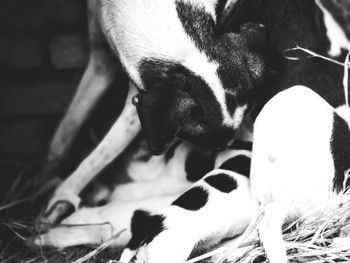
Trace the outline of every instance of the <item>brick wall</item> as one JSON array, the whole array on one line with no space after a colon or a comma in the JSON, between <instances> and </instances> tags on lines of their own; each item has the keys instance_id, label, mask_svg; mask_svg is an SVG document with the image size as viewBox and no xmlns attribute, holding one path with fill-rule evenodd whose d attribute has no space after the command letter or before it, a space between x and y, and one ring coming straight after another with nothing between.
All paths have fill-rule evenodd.
<instances>
[{"instance_id":1,"label":"brick wall","mask_svg":"<svg viewBox=\"0 0 350 263\"><path fill-rule=\"evenodd\" d=\"M70 100L87 60L87 30L85 8L85 0L0 0L0 156L19 155L43 155L45 151L52 132Z\"/></svg>"}]
</instances>

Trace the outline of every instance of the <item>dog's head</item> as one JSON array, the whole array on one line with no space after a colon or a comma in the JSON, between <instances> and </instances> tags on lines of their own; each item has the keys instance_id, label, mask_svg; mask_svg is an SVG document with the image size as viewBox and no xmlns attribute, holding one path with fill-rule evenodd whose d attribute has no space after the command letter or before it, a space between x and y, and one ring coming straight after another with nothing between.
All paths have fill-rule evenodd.
<instances>
[{"instance_id":1,"label":"dog's head","mask_svg":"<svg viewBox=\"0 0 350 263\"><path fill-rule=\"evenodd\" d=\"M225 147L234 137L245 115L251 106L254 92L261 82L266 71L265 61L260 53L261 47L265 45L265 32L261 26L249 24L244 26L239 34L231 33L217 37L213 43L208 44L205 51L206 60L197 61L195 56L188 61L178 62L161 59L146 59L141 63L139 68L145 88L132 101L137 108L141 123L151 150L155 154L163 152L176 137L186 140L205 148L216 149Z\"/></svg>"}]
</instances>

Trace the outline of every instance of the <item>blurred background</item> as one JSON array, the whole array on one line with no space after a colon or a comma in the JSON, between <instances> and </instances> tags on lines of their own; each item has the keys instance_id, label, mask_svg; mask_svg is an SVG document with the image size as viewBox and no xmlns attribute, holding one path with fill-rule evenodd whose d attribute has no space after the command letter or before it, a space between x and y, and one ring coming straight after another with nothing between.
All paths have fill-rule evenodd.
<instances>
[{"instance_id":1,"label":"blurred background","mask_svg":"<svg viewBox=\"0 0 350 263\"><path fill-rule=\"evenodd\" d=\"M0 7L0 262L71 262L76 258L86 254L87 250L68 250L70 252L42 251L30 246L30 237L33 233L33 222L45 203L49 194L38 197L33 195L46 182L36 182L35 178L46 155L47 148L54 131L71 99L82 74L88 59L87 25L86 16L86 0L0 0ZM112 85L119 89L111 88L105 95L79 134L60 172L65 177L77 164L98 142L120 111L125 98L120 95L120 89L127 88L127 79L125 76ZM111 173L118 162L106 169L105 174Z\"/></svg>"}]
</instances>

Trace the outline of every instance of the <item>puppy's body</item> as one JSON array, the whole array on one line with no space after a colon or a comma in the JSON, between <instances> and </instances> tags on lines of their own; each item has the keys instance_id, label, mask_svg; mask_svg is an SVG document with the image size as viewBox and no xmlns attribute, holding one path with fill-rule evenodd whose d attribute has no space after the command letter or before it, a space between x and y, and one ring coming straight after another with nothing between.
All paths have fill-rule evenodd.
<instances>
[{"instance_id":1,"label":"puppy's body","mask_svg":"<svg viewBox=\"0 0 350 263\"><path fill-rule=\"evenodd\" d=\"M259 233L270 262L287 262L281 231L282 224L291 222L296 219L318 215L322 214L332 203L332 198L339 192L345 190L348 184L346 175L350 167L350 134L348 125L332 108L329 104L315 93L305 87L296 86L278 94L265 106L255 122L255 130L251 176L251 189L260 210L265 214L259 225ZM292 110L291 105L298 103L297 107Z\"/></svg>"},{"instance_id":2,"label":"puppy's body","mask_svg":"<svg viewBox=\"0 0 350 263\"><path fill-rule=\"evenodd\" d=\"M216 169L208 173L180 196L169 206L155 213L150 213L139 210L134 213L131 223L132 237L122 255L120 261L129 262L135 255L138 262L156 263L165 262L185 262L193 250L205 250L219 244L224 239L234 238L243 233L248 224L251 215L252 205L249 188L249 177L251 142L238 141L232 148L219 155L215 165Z\"/></svg>"}]
</instances>

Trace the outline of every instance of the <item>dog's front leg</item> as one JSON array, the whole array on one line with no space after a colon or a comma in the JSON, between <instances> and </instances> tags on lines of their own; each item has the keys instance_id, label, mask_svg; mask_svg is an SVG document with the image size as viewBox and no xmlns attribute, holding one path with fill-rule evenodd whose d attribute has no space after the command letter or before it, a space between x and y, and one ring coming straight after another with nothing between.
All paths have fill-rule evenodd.
<instances>
[{"instance_id":1,"label":"dog's front leg","mask_svg":"<svg viewBox=\"0 0 350 263\"><path fill-rule=\"evenodd\" d=\"M78 195L85 186L107 165L127 147L140 131L141 127L137 113L135 108L131 102L132 97L136 94L136 90L135 86L131 84L125 106L121 114L102 141L97 147L78 167L69 178L64 181L56 190L48 205L44 215L41 217L41 223L56 223L68 214L78 209L80 202Z\"/></svg>"},{"instance_id":2,"label":"dog's front leg","mask_svg":"<svg viewBox=\"0 0 350 263\"><path fill-rule=\"evenodd\" d=\"M63 159L66 155L68 150L75 138L81 127L102 96L115 78L120 74L121 70L115 55L110 49L101 31L96 12L96 1L88 1L89 40L90 52L89 62L77 88L76 92L63 119L56 130L49 147L46 162L40 172L39 180L43 181L54 175L57 169L61 164Z\"/></svg>"}]
</instances>

